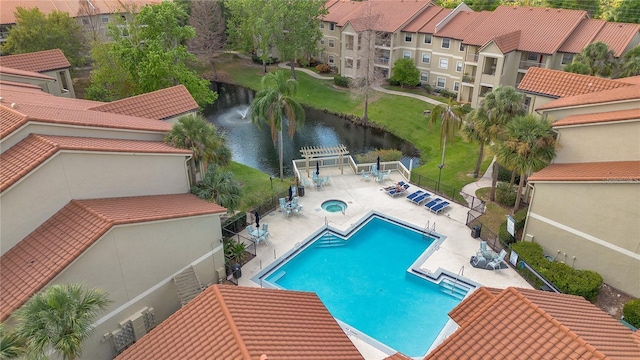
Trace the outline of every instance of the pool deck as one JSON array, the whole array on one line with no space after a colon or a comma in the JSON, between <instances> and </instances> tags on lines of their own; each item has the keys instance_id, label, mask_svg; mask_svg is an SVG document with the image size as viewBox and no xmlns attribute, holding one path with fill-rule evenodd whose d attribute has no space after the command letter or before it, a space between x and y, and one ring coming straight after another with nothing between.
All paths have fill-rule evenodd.
<instances>
[{"instance_id":1,"label":"pool deck","mask_svg":"<svg viewBox=\"0 0 640 360\"><path fill-rule=\"evenodd\" d=\"M435 231L447 237L435 252L420 266L422 270L433 273L443 269L457 275L462 269L464 277L485 286L499 288L513 287L532 288L512 267L496 271L475 268L468 263L478 249L480 240L472 238L470 229L465 225L468 208L452 202L450 206L437 215L422 206L415 205L406 200L406 195L420 189L412 185L404 195L393 198L385 193L381 188L405 179L397 172L391 172L391 178L383 184L377 182L373 179L365 180L345 167L343 175L338 168L321 168L321 176L330 175L330 185L317 189L306 187L304 196L299 198L299 202L303 207L299 215L292 214L287 217L278 211L271 212L261 218L261 224L269 223L270 238L268 244L259 243L256 257L242 267L242 276L239 280L239 286L260 287L250 279L278 258L294 248L296 244L302 242L327 223L332 227L345 231L372 211L384 214L423 229L429 223L430 228L435 225ZM348 335L366 359L384 359L387 355L354 336ZM330 213L322 210L321 203L331 199L343 200L349 206L344 213ZM246 230L241 234L247 236Z\"/></svg>"}]
</instances>

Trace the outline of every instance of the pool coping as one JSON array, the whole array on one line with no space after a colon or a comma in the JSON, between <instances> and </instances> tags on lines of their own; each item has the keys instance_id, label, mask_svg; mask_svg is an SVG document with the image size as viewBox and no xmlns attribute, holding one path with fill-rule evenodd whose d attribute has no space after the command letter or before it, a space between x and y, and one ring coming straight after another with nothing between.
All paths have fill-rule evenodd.
<instances>
[{"instance_id":1,"label":"pool coping","mask_svg":"<svg viewBox=\"0 0 640 360\"><path fill-rule=\"evenodd\" d=\"M345 240L360 228L376 217L392 222L405 227L434 239L424 252L407 268L406 272L435 284L439 285L446 279L455 280L455 284L461 284L467 291L461 302L482 285L463 276L439 267L433 272L421 268L422 264L433 254L448 237L435 231L427 226L422 229L412 224L377 211L372 210L353 223L345 230L341 230L332 226L327 223L312 233L302 241L294 244L293 248L276 259L252 277L251 281L264 288L275 289L283 289L264 279L276 268L280 267L291 259L299 252L304 250L312 244L317 238L325 233L331 233ZM345 333L361 340L388 355L393 355L398 351L369 336L356 328L334 317ZM457 329L457 326L450 317L424 355L411 358L421 359Z\"/></svg>"}]
</instances>

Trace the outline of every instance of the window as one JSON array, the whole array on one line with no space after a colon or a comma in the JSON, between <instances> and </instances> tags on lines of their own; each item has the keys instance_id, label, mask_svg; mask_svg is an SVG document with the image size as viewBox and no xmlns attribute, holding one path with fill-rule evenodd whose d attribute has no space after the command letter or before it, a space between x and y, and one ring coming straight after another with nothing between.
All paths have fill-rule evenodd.
<instances>
[{"instance_id":1,"label":"window","mask_svg":"<svg viewBox=\"0 0 640 360\"><path fill-rule=\"evenodd\" d=\"M432 42L432 36L429 34L425 34L424 37L424 44L431 44Z\"/></svg>"},{"instance_id":2,"label":"window","mask_svg":"<svg viewBox=\"0 0 640 360\"><path fill-rule=\"evenodd\" d=\"M330 48L334 48L335 46L335 40L333 39L329 39L329 46Z\"/></svg>"},{"instance_id":3,"label":"window","mask_svg":"<svg viewBox=\"0 0 640 360\"><path fill-rule=\"evenodd\" d=\"M412 34L408 33L406 34L405 35L405 42L412 42Z\"/></svg>"},{"instance_id":4,"label":"window","mask_svg":"<svg viewBox=\"0 0 640 360\"><path fill-rule=\"evenodd\" d=\"M89 19L85 18L82 18L82 24L86 26L90 25L90 23Z\"/></svg>"},{"instance_id":5,"label":"window","mask_svg":"<svg viewBox=\"0 0 640 360\"><path fill-rule=\"evenodd\" d=\"M353 59L347 58L345 62L345 67L350 69L353 68Z\"/></svg>"},{"instance_id":6,"label":"window","mask_svg":"<svg viewBox=\"0 0 640 360\"><path fill-rule=\"evenodd\" d=\"M351 35L346 35L345 38L345 46L347 50L353 50L354 44L354 37Z\"/></svg>"},{"instance_id":7,"label":"window","mask_svg":"<svg viewBox=\"0 0 640 360\"><path fill-rule=\"evenodd\" d=\"M422 62L428 64L430 63L430 59L431 55L430 53L423 53L422 58Z\"/></svg>"},{"instance_id":8,"label":"window","mask_svg":"<svg viewBox=\"0 0 640 360\"><path fill-rule=\"evenodd\" d=\"M436 87L440 88L444 88L446 84L446 79L441 77L438 77L436 83Z\"/></svg>"},{"instance_id":9,"label":"window","mask_svg":"<svg viewBox=\"0 0 640 360\"><path fill-rule=\"evenodd\" d=\"M325 28L325 24L324 23L320 23L320 28L323 29Z\"/></svg>"},{"instance_id":10,"label":"window","mask_svg":"<svg viewBox=\"0 0 640 360\"><path fill-rule=\"evenodd\" d=\"M108 23L109 21L109 17L107 16L102 16L101 19L103 23Z\"/></svg>"},{"instance_id":11,"label":"window","mask_svg":"<svg viewBox=\"0 0 640 360\"><path fill-rule=\"evenodd\" d=\"M527 56L527 61L538 61L538 54L534 53L528 53Z\"/></svg>"},{"instance_id":12,"label":"window","mask_svg":"<svg viewBox=\"0 0 640 360\"><path fill-rule=\"evenodd\" d=\"M525 97L525 104L524 104L526 109L528 110L531 104L531 97Z\"/></svg>"},{"instance_id":13,"label":"window","mask_svg":"<svg viewBox=\"0 0 640 360\"><path fill-rule=\"evenodd\" d=\"M334 58L334 56L329 56L328 59L328 63L333 65L335 63Z\"/></svg>"},{"instance_id":14,"label":"window","mask_svg":"<svg viewBox=\"0 0 640 360\"><path fill-rule=\"evenodd\" d=\"M334 23L330 23L329 25L329 29L330 31L334 31L335 29L335 25Z\"/></svg>"},{"instance_id":15,"label":"window","mask_svg":"<svg viewBox=\"0 0 640 360\"><path fill-rule=\"evenodd\" d=\"M465 48L464 43L463 45L462 41L460 41L459 50L460 52L464 52Z\"/></svg>"},{"instance_id":16,"label":"window","mask_svg":"<svg viewBox=\"0 0 640 360\"><path fill-rule=\"evenodd\" d=\"M360 60L357 60L356 67L358 69L360 69L361 65L361 64Z\"/></svg>"},{"instance_id":17,"label":"window","mask_svg":"<svg viewBox=\"0 0 640 360\"><path fill-rule=\"evenodd\" d=\"M440 58L439 63L439 68L446 69L448 68L448 59L446 58Z\"/></svg>"},{"instance_id":18,"label":"window","mask_svg":"<svg viewBox=\"0 0 640 360\"><path fill-rule=\"evenodd\" d=\"M450 47L450 39L446 38L443 38L441 43L441 47L445 49L449 49Z\"/></svg>"},{"instance_id":19,"label":"window","mask_svg":"<svg viewBox=\"0 0 640 360\"><path fill-rule=\"evenodd\" d=\"M411 52L409 51L404 51L403 54L403 58L406 59L411 59Z\"/></svg>"},{"instance_id":20,"label":"window","mask_svg":"<svg viewBox=\"0 0 640 360\"><path fill-rule=\"evenodd\" d=\"M454 82L453 90L454 92L458 92L460 88L460 83L456 81L457 82Z\"/></svg>"},{"instance_id":21,"label":"window","mask_svg":"<svg viewBox=\"0 0 640 360\"><path fill-rule=\"evenodd\" d=\"M325 42L324 38L321 38L320 43L322 45L326 44L325 43Z\"/></svg>"},{"instance_id":22,"label":"window","mask_svg":"<svg viewBox=\"0 0 640 360\"><path fill-rule=\"evenodd\" d=\"M427 83L428 83L428 73L422 72L420 74L420 81Z\"/></svg>"},{"instance_id":23,"label":"window","mask_svg":"<svg viewBox=\"0 0 640 360\"><path fill-rule=\"evenodd\" d=\"M572 63L574 55L575 54L564 53L562 57L561 65L566 65Z\"/></svg>"},{"instance_id":24,"label":"window","mask_svg":"<svg viewBox=\"0 0 640 360\"><path fill-rule=\"evenodd\" d=\"M456 64L456 72L461 72L462 70L462 61L457 61Z\"/></svg>"},{"instance_id":25,"label":"window","mask_svg":"<svg viewBox=\"0 0 640 360\"><path fill-rule=\"evenodd\" d=\"M66 71L61 71L58 73L61 83L60 81L60 86L62 93L66 93L69 92L69 87L66 76Z\"/></svg>"}]
</instances>

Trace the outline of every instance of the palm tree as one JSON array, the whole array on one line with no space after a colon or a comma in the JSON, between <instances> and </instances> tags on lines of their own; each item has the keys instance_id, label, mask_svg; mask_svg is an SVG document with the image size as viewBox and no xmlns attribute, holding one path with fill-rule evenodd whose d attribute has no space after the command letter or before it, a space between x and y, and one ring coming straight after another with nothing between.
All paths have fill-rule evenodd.
<instances>
[{"instance_id":1,"label":"palm tree","mask_svg":"<svg viewBox=\"0 0 640 360\"><path fill-rule=\"evenodd\" d=\"M496 155L500 162L511 168L516 170L520 175L520 179L518 187L516 200L513 211L515 213L519 207L521 199L521 194L524 183L525 177L536 171L540 170L549 164L555 156L556 136L552 129L550 120L544 119L538 119L531 115L527 115L514 118L506 127L505 138L496 145Z\"/></svg>"},{"instance_id":2,"label":"palm tree","mask_svg":"<svg viewBox=\"0 0 640 360\"><path fill-rule=\"evenodd\" d=\"M271 130L272 139L275 145L277 135L279 146L280 174L280 178L282 181L284 177L283 170L283 152L282 127L284 119L288 119L288 134L292 139L297 128L303 124L305 119L305 115L303 107L293 98L297 91L297 80L288 78L286 72L282 71L277 71L268 74L261 79L263 89L257 93L251 104L251 118L253 123L259 126L263 122L269 125Z\"/></svg>"},{"instance_id":3,"label":"palm tree","mask_svg":"<svg viewBox=\"0 0 640 360\"><path fill-rule=\"evenodd\" d=\"M233 173L230 171L223 171L218 165L210 164L201 183L196 186L192 187L192 192L198 197L209 201L213 201L218 204L225 207L230 211L231 211L238 207L240 200L240 189L237 183L233 179Z\"/></svg>"},{"instance_id":4,"label":"palm tree","mask_svg":"<svg viewBox=\"0 0 640 360\"><path fill-rule=\"evenodd\" d=\"M486 127L488 121L485 109L481 107L476 109L475 109L467 115L463 125L461 133L464 139L469 142L473 141L477 141L479 145L479 153L473 175L475 179L478 177L484 154L484 147L486 142L490 140Z\"/></svg>"},{"instance_id":5,"label":"palm tree","mask_svg":"<svg viewBox=\"0 0 640 360\"><path fill-rule=\"evenodd\" d=\"M172 130L165 136L165 141L175 147L191 150L193 155L189 163L191 184L196 185L196 171L201 163L205 169L210 161L223 165L228 163L231 158L231 154L229 150L226 146L226 141L222 135L218 133L214 125L210 123L200 115L187 115L179 118L178 122L172 126Z\"/></svg>"},{"instance_id":6,"label":"palm tree","mask_svg":"<svg viewBox=\"0 0 640 360\"><path fill-rule=\"evenodd\" d=\"M429 119L431 127L435 123L440 123L440 147L442 150L442 157L441 162L438 166L439 170L439 174L436 191L439 191L440 185L442 168L444 167L445 163L446 148L447 140L449 139L453 142L456 133L460 128L463 116L465 115L465 108L460 105L454 104L452 99L449 99L447 103L437 105L431 110L431 114Z\"/></svg>"},{"instance_id":7,"label":"palm tree","mask_svg":"<svg viewBox=\"0 0 640 360\"><path fill-rule=\"evenodd\" d=\"M504 86L495 89L485 97L481 106L485 115L478 117L478 121L484 122L479 126L484 129L487 141L495 143L501 137L506 125L516 116L522 116L526 114L526 109L524 105L525 98L523 94L516 91L516 89L510 86ZM492 186L490 200L495 202L495 194L498 177L498 163L494 162L492 173Z\"/></svg>"},{"instance_id":8,"label":"palm tree","mask_svg":"<svg viewBox=\"0 0 640 360\"><path fill-rule=\"evenodd\" d=\"M100 311L106 310L107 306L110 302L103 291L96 289L91 289L79 284L61 284L51 286L29 299L15 314L17 322L16 333L24 341L29 352L37 355L43 355L51 349L65 360L75 359L82 354L82 344L90 335L92 331L92 324Z\"/></svg>"}]
</instances>

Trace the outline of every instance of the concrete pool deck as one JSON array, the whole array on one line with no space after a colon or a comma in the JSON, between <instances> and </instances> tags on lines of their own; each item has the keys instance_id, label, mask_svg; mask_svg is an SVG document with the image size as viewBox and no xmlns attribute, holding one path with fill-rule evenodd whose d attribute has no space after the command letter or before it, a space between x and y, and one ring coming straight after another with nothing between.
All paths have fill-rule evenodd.
<instances>
[{"instance_id":1,"label":"concrete pool deck","mask_svg":"<svg viewBox=\"0 0 640 360\"><path fill-rule=\"evenodd\" d=\"M332 227L345 231L373 210L421 228L427 225L431 228L435 225L435 232L448 236L435 252L419 267L423 270L432 273L442 269L457 275L462 269L464 277L485 286L503 289L510 286L525 288L532 288L514 269L510 268L497 271L474 268L468 261L478 251L480 239L471 238L471 231L465 224L468 208L452 202L450 206L438 215L431 212L423 206L416 206L405 199L406 195L420 189L412 185L404 195L393 198L385 193L381 188L405 179L398 173L393 171L390 179L381 184L372 179L366 181L346 167L343 175L338 168L321 168L321 176L330 175L330 185L317 189L306 187L304 196L299 198L299 202L303 207L299 215L292 214L288 217L278 211L271 212L261 218L261 224L268 223L270 235L268 244L258 244L257 256L242 267L242 276L239 280L239 286L260 287L250 279L278 258L306 239L313 233L325 225L325 221ZM353 335L348 336L366 359L384 359L387 355ZM343 200L348 206L345 212L330 213L322 210L321 205L324 201L332 199ZM248 237L245 230L241 234Z\"/></svg>"}]
</instances>

